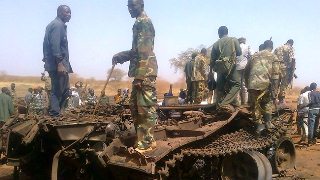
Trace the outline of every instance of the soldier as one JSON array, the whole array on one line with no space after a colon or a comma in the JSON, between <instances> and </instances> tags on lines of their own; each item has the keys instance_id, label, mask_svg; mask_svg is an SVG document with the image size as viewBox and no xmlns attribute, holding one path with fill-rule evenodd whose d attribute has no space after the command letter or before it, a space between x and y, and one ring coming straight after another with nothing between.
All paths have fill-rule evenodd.
<instances>
[{"instance_id":1,"label":"soldier","mask_svg":"<svg viewBox=\"0 0 320 180\"><path fill-rule=\"evenodd\" d=\"M15 83L11 83L10 88L10 95L12 99L14 104L16 104L17 99L15 98L17 98L16 93L16 87Z\"/></svg>"},{"instance_id":2,"label":"soldier","mask_svg":"<svg viewBox=\"0 0 320 180\"><path fill-rule=\"evenodd\" d=\"M52 91L51 90L50 104L51 102L49 113L52 116L59 116L61 109L65 107L66 101L69 95L69 73L73 73L73 71L69 61L69 56L67 34L67 27L65 23L70 21L71 15L71 11L69 7L65 5L60 5L57 10L57 17L50 23L47 25L43 45L43 58L45 70L48 72L51 79Z\"/></svg>"},{"instance_id":3,"label":"soldier","mask_svg":"<svg viewBox=\"0 0 320 180\"><path fill-rule=\"evenodd\" d=\"M41 87L36 87L38 88L34 88L34 92L31 99L30 103L29 112L32 114L43 115L45 112L45 103L43 95L42 97Z\"/></svg>"},{"instance_id":4,"label":"soldier","mask_svg":"<svg viewBox=\"0 0 320 180\"><path fill-rule=\"evenodd\" d=\"M44 89L47 95L49 102L48 101L50 107L50 103L51 87L51 81L50 77L45 73L47 72L43 72L42 74L41 72L41 82L42 80L45 84Z\"/></svg>"},{"instance_id":5,"label":"soldier","mask_svg":"<svg viewBox=\"0 0 320 180\"><path fill-rule=\"evenodd\" d=\"M275 49L274 53L278 58L281 62L281 72L280 87L280 91L278 97L280 105L281 104L285 103L284 98L285 100L285 92L286 90L292 82L294 76L295 77L296 77L294 73L295 69L295 63L294 50L293 46L294 42L292 39L289 39L286 44L283 45Z\"/></svg>"},{"instance_id":6,"label":"soldier","mask_svg":"<svg viewBox=\"0 0 320 180\"><path fill-rule=\"evenodd\" d=\"M206 88L206 72L208 72L206 62L207 51L206 48L202 48L200 53L196 56L193 68L192 78L192 82L193 96L194 103L199 104L201 103L204 97L205 92Z\"/></svg>"},{"instance_id":7,"label":"soldier","mask_svg":"<svg viewBox=\"0 0 320 180\"><path fill-rule=\"evenodd\" d=\"M195 58L197 55L197 54L195 51L193 54L192 52L191 59L186 63L184 71L185 72L187 88L187 103L191 103L192 105L193 101L192 97L193 91L191 77L192 77L193 69Z\"/></svg>"},{"instance_id":8,"label":"soldier","mask_svg":"<svg viewBox=\"0 0 320 180\"><path fill-rule=\"evenodd\" d=\"M237 39L232 37L228 37L228 30L226 26L221 26L218 30L219 40L215 42L212 48L211 55L211 67L217 74L216 100L218 108L223 108L229 109L228 106L229 105L239 106L239 103L236 98L239 91L240 90L241 76L237 70L235 65L236 57L241 55L241 49L239 43Z\"/></svg>"},{"instance_id":9,"label":"soldier","mask_svg":"<svg viewBox=\"0 0 320 180\"><path fill-rule=\"evenodd\" d=\"M101 96L99 100L99 105L102 106L107 106L109 103L109 97L105 95L105 91L102 91L101 94Z\"/></svg>"},{"instance_id":10,"label":"soldier","mask_svg":"<svg viewBox=\"0 0 320 180\"><path fill-rule=\"evenodd\" d=\"M95 105L97 101L97 98L94 92L94 89L90 88L89 87L88 92L86 103L88 105Z\"/></svg>"},{"instance_id":11,"label":"soldier","mask_svg":"<svg viewBox=\"0 0 320 180\"><path fill-rule=\"evenodd\" d=\"M26 95L25 96L25 102L27 106L28 108L31 101L33 92L33 88L28 88L28 91Z\"/></svg>"},{"instance_id":12,"label":"soldier","mask_svg":"<svg viewBox=\"0 0 320 180\"><path fill-rule=\"evenodd\" d=\"M9 89L6 87L4 87L1 89L2 93L0 95L0 123L3 122L5 122L10 116L14 114L14 108L12 98L10 97L11 93Z\"/></svg>"},{"instance_id":13,"label":"soldier","mask_svg":"<svg viewBox=\"0 0 320 180\"><path fill-rule=\"evenodd\" d=\"M156 96L156 80L158 68L156 57L153 51L154 43L155 31L151 20L144 11L144 0L128 0L128 9L132 18L137 18L133 27L133 41L131 50L118 53L113 58L113 64L122 63L126 61L130 61L128 76L135 78L132 84L132 88L130 100L130 107L132 116L137 133L136 151L142 151L147 150L150 148L155 147L155 141L153 135L153 128L157 120L156 105L157 101Z\"/></svg>"},{"instance_id":14,"label":"soldier","mask_svg":"<svg viewBox=\"0 0 320 180\"><path fill-rule=\"evenodd\" d=\"M274 91L276 88L279 77L280 71L280 62L276 56L273 53L272 55L273 43L270 39L264 42L264 48L266 49L254 54L251 61L249 61L248 68L247 70L250 72L246 73L249 75L247 80L248 84L248 89L250 93L251 105L252 112L253 118L256 123L256 130L258 134L265 128L270 129L275 128L271 122L272 116L273 103L276 98L276 94ZM264 124L265 125L261 124L263 119Z\"/></svg>"}]
</instances>

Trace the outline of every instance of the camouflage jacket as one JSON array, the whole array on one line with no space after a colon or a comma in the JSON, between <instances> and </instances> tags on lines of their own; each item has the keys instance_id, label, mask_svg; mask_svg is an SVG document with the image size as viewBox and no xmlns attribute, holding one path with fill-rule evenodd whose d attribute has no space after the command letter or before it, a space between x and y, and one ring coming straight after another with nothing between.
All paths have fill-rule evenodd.
<instances>
[{"instance_id":1,"label":"camouflage jacket","mask_svg":"<svg viewBox=\"0 0 320 180\"><path fill-rule=\"evenodd\" d=\"M30 102L30 110L40 110L44 109L45 105L45 101L44 97L40 94L33 94Z\"/></svg>"},{"instance_id":2,"label":"camouflage jacket","mask_svg":"<svg viewBox=\"0 0 320 180\"><path fill-rule=\"evenodd\" d=\"M45 84L45 89L46 91L50 91L51 89L51 81L50 77L44 75L42 76L41 77L41 82L42 80Z\"/></svg>"},{"instance_id":3,"label":"camouflage jacket","mask_svg":"<svg viewBox=\"0 0 320 180\"><path fill-rule=\"evenodd\" d=\"M89 94L88 93L87 98L86 100L87 104L92 105L96 104L97 100L97 97L94 95Z\"/></svg>"},{"instance_id":4,"label":"camouflage jacket","mask_svg":"<svg viewBox=\"0 0 320 180\"><path fill-rule=\"evenodd\" d=\"M154 27L150 18L143 12L141 16L137 18L134 25L132 29L133 30L133 34L132 51L135 52L137 57L135 62L131 60L130 62L129 73L131 72L132 73L128 76L135 77L135 79L140 79L142 80L149 76L157 76L158 68L157 61L155 55L153 51L154 47L154 42L155 32Z\"/></svg>"},{"instance_id":5,"label":"camouflage jacket","mask_svg":"<svg viewBox=\"0 0 320 180\"><path fill-rule=\"evenodd\" d=\"M293 47L287 44L285 44L275 49L274 53L278 58L281 62L281 68L284 69L292 67L292 63L294 58L294 51Z\"/></svg>"},{"instance_id":6,"label":"camouflage jacket","mask_svg":"<svg viewBox=\"0 0 320 180\"><path fill-rule=\"evenodd\" d=\"M248 89L261 90L265 90L270 86L272 81L273 82L277 82L273 80L275 80L279 79L280 69L280 62L276 56L271 52L267 50L263 50L254 54L252 58L249 62L247 71L250 71L246 74L248 74L248 80L247 78L248 85ZM276 84L271 84L275 85L271 88L276 89Z\"/></svg>"},{"instance_id":7,"label":"camouflage jacket","mask_svg":"<svg viewBox=\"0 0 320 180\"><path fill-rule=\"evenodd\" d=\"M208 67L206 63L207 63L206 57L201 54L198 54L195 59L194 65L193 67L192 76L191 80L194 81L200 81L205 80L206 76L207 69Z\"/></svg>"}]
</instances>

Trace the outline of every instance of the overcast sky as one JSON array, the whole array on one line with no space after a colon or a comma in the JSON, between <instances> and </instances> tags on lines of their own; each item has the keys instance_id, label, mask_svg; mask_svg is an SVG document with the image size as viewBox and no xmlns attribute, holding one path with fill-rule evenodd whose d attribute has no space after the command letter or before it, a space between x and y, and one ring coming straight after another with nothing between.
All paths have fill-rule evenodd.
<instances>
[{"instance_id":1,"label":"overcast sky","mask_svg":"<svg viewBox=\"0 0 320 180\"><path fill-rule=\"evenodd\" d=\"M226 25L229 29L229 35L237 37L245 36L248 43L254 51L263 41L272 37L275 47L282 45L291 38L295 41L294 47L296 52L298 84L309 84L314 81L320 84L319 62L320 25L320 0L314 0L230 0L226 1L206 0L145 0L145 10L153 22L156 31L155 50L159 66L159 76L167 79L172 82L178 79L179 75L174 73L174 69L170 68L169 59L178 55L181 51L201 45L210 46L217 40L217 29L222 25ZM42 45L46 25L56 17L56 9L61 4L69 5L73 16L68 24L68 37L71 63L75 72L84 77L94 77L98 79L105 79L107 70L111 67L111 57L117 52L131 49L132 27L134 22L127 9L127 0L70 0L66 1L52 0L0 0L0 71L5 71L9 74L22 75L39 75L43 72L42 53ZM118 66L127 71L128 64Z\"/></svg>"}]
</instances>

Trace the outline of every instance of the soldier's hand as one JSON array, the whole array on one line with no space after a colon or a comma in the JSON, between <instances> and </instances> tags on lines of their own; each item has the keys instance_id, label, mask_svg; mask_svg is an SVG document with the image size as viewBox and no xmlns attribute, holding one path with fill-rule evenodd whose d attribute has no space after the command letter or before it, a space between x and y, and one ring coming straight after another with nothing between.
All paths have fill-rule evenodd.
<instances>
[{"instance_id":1,"label":"soldier's hand","mask_svg":"<svg viewBox=\"0 0 320 180\"><path fill-rule=\"evenodd\" d=\"M137 89L141 89L143 80L137 79L136 78L133 82L133 87L134 85Z\"/></svg>"},{"instance_id":2,"label":"soldier's hand","mask_svg":"<svg viewBox=\"0 0 320 180\"><path fill-rule=\"evenodd\" d=\"M59 64L58 62L57 72L60 74L67 74L67 71L65 67L62 63L61 61Z\"/></svg>"}]
</instances>

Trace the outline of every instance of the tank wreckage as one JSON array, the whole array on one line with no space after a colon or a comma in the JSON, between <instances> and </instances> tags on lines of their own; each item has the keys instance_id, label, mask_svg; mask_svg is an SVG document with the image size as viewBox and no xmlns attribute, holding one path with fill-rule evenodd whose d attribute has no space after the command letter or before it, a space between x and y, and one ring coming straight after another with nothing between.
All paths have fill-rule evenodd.
<instances>
[{"instance_id":1,"label":"tank wreckage","mask_svg":"<svg viewBox=\"0 0 320 180\"><path fill-rule=\"evenodd\" d=\"M6 124L3 130L6 135L6 152L7 164L15 167L16 176L21 171L35 179L129 179L271 179L273 173L280 173L295 166L295 147L290 138L290 131L292 124L292 111L288 109L282 109L273 115L273 124L277 127L273 130L264 132L261 136L255 135L250 113L246 108L237 109L232 113L220 112L216 111L214 105L196 105L158 106L158 121L153 130L157 145L155 149L141 153L133 148L136 137L134 126L128 106L111 105L106 107L100 107L96 110L91 107L71 111L58 119L47 116L20 115Z\"/></svg>"}]
</instances>

